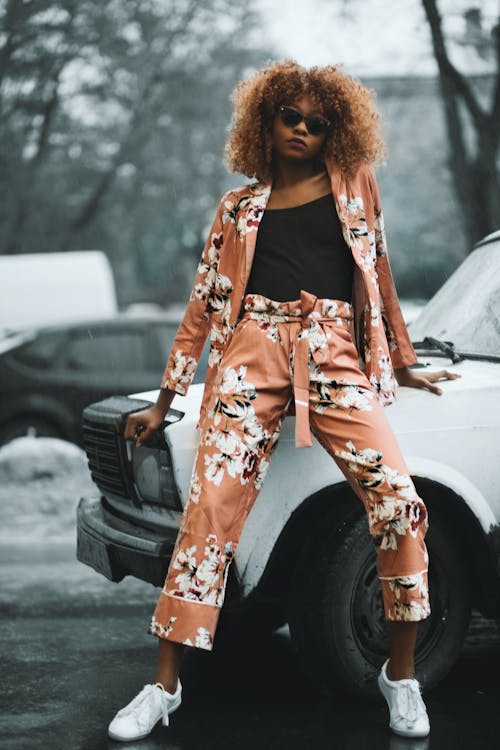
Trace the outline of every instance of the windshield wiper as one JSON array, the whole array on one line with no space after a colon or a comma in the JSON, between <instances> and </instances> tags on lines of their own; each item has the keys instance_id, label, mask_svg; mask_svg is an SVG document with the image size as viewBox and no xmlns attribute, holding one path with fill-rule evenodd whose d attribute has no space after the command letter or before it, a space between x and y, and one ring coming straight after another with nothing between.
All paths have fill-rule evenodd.
<instances>
[{"instance_id":1,"label":"windshield wiper","mask_svg":"<svg viewBox=\"0 0 500 750\"><path fill-rule=\"evenodd\" d=\"M464 357L455 351L454 344L453 342L442 341L430 336L425 336L422 342L412 342L414 348L423 348L438 349L451 359L454 364L463 361Z\"/></svg>"}]
</instances>

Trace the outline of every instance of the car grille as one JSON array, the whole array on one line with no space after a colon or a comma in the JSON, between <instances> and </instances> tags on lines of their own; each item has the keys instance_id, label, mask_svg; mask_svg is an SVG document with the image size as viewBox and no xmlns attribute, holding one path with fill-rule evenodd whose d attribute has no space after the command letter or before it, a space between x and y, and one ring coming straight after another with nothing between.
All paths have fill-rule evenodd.
<instances>
[{"instance_id":1,"label":"car grille","mask_svg":"<svg viewBox=\"0 0 500 750\"><path fill-rule=\"evenodd\" d=\"M143 501L138 493L134 480L133 470L127 454L127 445L122 435L128 415L150 406L150 402L121 396L114 396L89 405L83 410L82 429L82 437L92 478L105 497L116 506L135 506L138 510L147 505L151 510L158 509L183 510L176 485L172 475L170 451L164 439L163 426L147 440L142 449L153 454L158 465L162 467L160 491ZM180 417L181 413L171 409L169 415Z\"/></svg>"},{"instance_id":2,"label":"car grille","mask_svg":"<svg viewBox=\"0 0 500 750\"><path fill-rule=\"evenodd\" d=\"M120 448L118 436L109 430L84 422L83 427L83 442L86 453L91 474L93 480L104 494L110 494L124 498L130 497L131 492L135 494L133 487L127 486Z\"/></svg>"}]
</instances>

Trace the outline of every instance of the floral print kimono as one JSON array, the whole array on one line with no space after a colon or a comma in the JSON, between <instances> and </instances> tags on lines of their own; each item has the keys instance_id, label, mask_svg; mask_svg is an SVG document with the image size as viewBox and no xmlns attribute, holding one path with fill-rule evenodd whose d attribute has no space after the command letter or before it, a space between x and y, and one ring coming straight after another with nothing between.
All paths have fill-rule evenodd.
<instances>
[{"instance_id":1,"label":"floral print kimono","mask_svg":"<svg viewBox=\"0 0 500 750\"><path fill-rule=\"evenodd\" d=\"M428 557L424 539L428 526L426 506L417 493L383 407L394 402L397 385L393 369L418 362L400 308L389 263L379 193L372 167L365 163L349 181L337 167L327 163L335 206L346 242L354 258L352 301L319 298L303 289L299 299L280 303L258 294L245 294L254 254L257 230L272 188L257 182L226 193L222 198L200 260L186 312L178 330L161 380L161 386L186 395L208 335L210 339L210 353L199 421L200 437L181 525L167 575L147 632L156 636L210 650L224 596L228 571L246 518L260 489L279 436L284 415L296 414L296 447L311 446L310 430L333 458L365 507L377 554L377 565L387 620L423 620L430 612L427 578Z\"/></svg>"},{"instance_id":2,"label":"floral print kimono","mask_svg":"<svg viewBox=\"0 0 500 750\"><path fill-rule=\"evenodd\" d=\"M161 386L185 395L191 382L208 335L210 339L210 354L198 426L203 427L207 404L220 361L236 327L252 263L258 227L271 191L271 185L254 183L226 193L221 200L199 263L188 306L174 342L162 377ZM333 196L345 239L352 252L355 261L352 296L355 318L355 334L360 363L383 406L394 402L397 385L393 369L416 363L418 359L411 343L400 307L388 258L383 215L378 187L372 167L367 164L361 166L354 178L348 181L338 167L327 163Z\"/></svg>"}]
</instances>

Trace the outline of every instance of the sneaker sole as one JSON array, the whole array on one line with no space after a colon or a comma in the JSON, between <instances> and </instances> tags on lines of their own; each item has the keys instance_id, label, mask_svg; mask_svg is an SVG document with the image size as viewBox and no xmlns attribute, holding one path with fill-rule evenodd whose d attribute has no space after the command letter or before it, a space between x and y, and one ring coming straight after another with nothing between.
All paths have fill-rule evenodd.
<instances>
[{"instance_id":1,"label":"sneaker sole","mask_svg":"<svg viewBox=\"0 0 500 750\"><path fill-rule=\"evenodd\" d=\"M136 735L131 737L123 737L112 732L108 730L108 737L116 741L129 742L139 740L146 737L150 734L157 722L156 722L149 732L140 735Z\"/></svg>"},{"instance_id":2,"label":"sneaker sole","mask_svg":"<svg viewBox=\"0 0 500 750\"><path fill-rule=\"evenodd\" d=\"M430 733L430 729L424 732L406 732L402 730L397 729L389 725L393 733L399 736L410 738L423 738L427 737Z\"/></svg>"}]
</instances>

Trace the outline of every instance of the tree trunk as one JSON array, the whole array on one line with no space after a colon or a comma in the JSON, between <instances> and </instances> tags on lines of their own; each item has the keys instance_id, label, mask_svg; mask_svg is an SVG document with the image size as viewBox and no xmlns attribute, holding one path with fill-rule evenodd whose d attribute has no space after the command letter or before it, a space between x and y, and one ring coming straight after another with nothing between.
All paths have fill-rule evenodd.
<instances>
[{"instance_id":1,"label":"tree trunk","mask_svg":"<svg viewBox=\"0 0 500 750\"><path fill-rule=\"evenodd\" d=\"M498 64L491 111L487 112L482 109L468 81L451 63L446 50L440 17L436 0L422 0L431 32L433 48L439 71L439 77L445 117L449 138L449 153L448 162L462 216L468 244L471 250L477 241L500 227L500 180L496 164L500 127L498 114L500 110L500 73ZM476 153L467 153L460 104L467 110L475 133ZM500 21L493 31L498 63L500 59Z\"/></svg>"}]
</instances>

